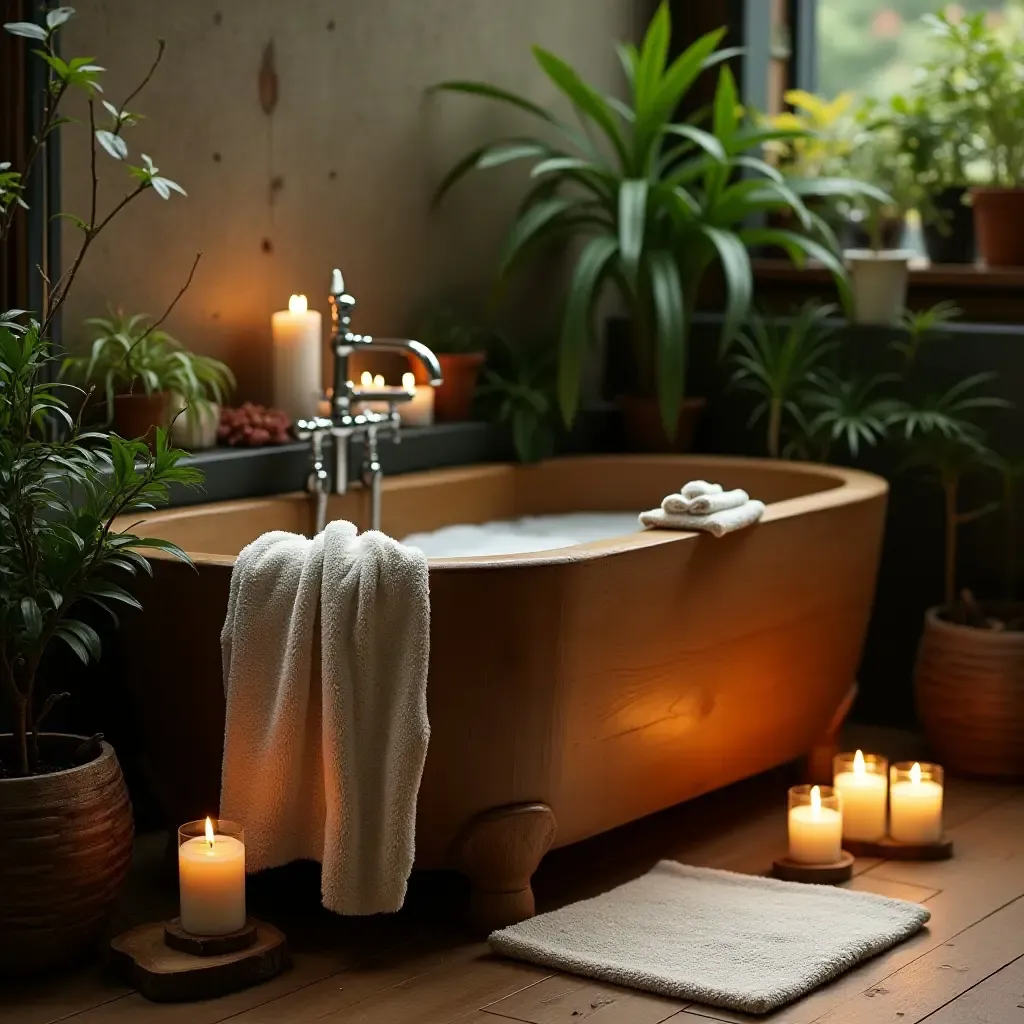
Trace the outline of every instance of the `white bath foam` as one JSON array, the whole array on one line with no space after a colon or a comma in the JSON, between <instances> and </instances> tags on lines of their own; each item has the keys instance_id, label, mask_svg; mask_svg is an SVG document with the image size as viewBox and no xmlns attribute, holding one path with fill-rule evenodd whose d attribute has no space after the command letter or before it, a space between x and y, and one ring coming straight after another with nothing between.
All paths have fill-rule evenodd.
<instances>
[{"instance_id":1,"label":"white bath foam","mask_svg":"<svg viewBox=\"0 0 1024 1024\"><path fill-rule=\"evenodd\" d=\"M524 517L516 520L498 521L482 524L448 526L429 532L411 534L403 539L403 543L419 548L429 557L478 557L546 551L632 534L640 531L637 513L606 512L600 513L583 513Z\"/></svg>"}]
</instances>

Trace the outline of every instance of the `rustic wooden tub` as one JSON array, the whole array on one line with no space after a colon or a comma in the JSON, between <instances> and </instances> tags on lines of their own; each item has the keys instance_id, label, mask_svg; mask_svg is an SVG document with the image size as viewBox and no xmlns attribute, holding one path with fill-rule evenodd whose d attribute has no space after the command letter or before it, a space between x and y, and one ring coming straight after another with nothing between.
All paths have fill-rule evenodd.
<instances>
[{"instance_id":1,"label":"rustic wooden tub","mask_svg":"<svg viewBox=\"0 0 1024 1024\"><path fill-rule=\"evenodd\" d=\"M846 712L874 593L887 490L884 480L861 472L815 465L705 457L628 456L558 459L534 467L487 465L398 476L384 483L383 526L394 537L451 524L574 511L625 511L653 507L690 478L743 487L769 504L761 524L720 540L692 533L648 532L537 554L430 560L432 624L428 699L432 736L418 806L417 865L461 867L473 879L477 917L490 924L532 913L531 875L550 844L566 845L804 755L828 740ZM175 541L193 555L198 572L171 560L156 559L153 581L139 581L145 610L118 632L125 681L136 698L153 775L172 825L211 813L217 806L224 712L219 641L233 560L240 548L268 529L310 532L313 507L303 494L169 510L151 515L144 532ZM331 517L367 522L367 495L359 491L332 500Z\"/></svg>"}]
</instances>

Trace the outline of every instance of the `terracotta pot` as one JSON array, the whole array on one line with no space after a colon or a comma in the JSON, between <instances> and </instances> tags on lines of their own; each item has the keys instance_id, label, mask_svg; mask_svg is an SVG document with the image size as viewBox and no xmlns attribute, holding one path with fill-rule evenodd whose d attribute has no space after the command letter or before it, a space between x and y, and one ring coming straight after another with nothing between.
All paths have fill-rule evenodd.
<instances>
[{"instance_id":1,"label":"terracotta pot","mask_svg":"<svg viewBox=\"0 0 1024 1024\"><path fill-rule=\"evenodd\" d=\"M979 188L971 189L978 253L982 261L989 266L1024 266L1024 188Z\"/></svg>"},{"instance_id":2,"label":"terracotta pot","mask_svg":"<svg viewBox=\"0 0 1024 1024\"><path fill-rule=\"evenodd\" d=\"M439 353L437 357L442 371L443 384L435 389L434 412L435 421L442 422L464 421L470 419L479 374L485 360L485 354L481 352L465 353ZM417 375L417 383L426 383L427 379L418 362L414 371Z\"/></svg>"},{"instance_id":3,"label":"terracotta pot","mask_svg":"<svg viewBox=\"0 0 1024 1024\"><path fill-rule=\"evenodd\" d=\"M961 773L991 777L1024 778L1024 632L998 632L950 623L939 616L942 609L933 608L926 613L924 631L919 646L915 674L915 688L918 713L938 760L948 768Z\"/></svg>"},{"instance_id":4,"label":"terracotta pot","mask_svg":"<svg viewBox=\"0 0 1024 1024\"><path fill-rule=\"evenodd\" d=\"M622 414L627 438L632 450L647 452L688 452L692 450L694 436L698 419L707 401L700 397L685 398L681 409L675 439L667 437L662 421L658 400L651 398L626 395L621 395L615 400Z\"/></svg>"},{"instance_id":5,"label":"terracotta pot","mask_svg":"<svg viewBox=\"0 0 1024 1024\"><path fill-rule=\"evenodd\" d=\"M950 187L932 197L932 202L939 219L925 224L923 230L926 249L932 264L970 264L975 260L975 239L974 216L972 208L964 203L968 190L964 187Z\"/></svg>"},{"instance_id":6,"label":"terracotta pot","mask_svg":"<svg viewBox=\"0 0 1024 1024\"><path fill-rule=\"evenodd\" d=\"M146 393L114 396L113 429L123 438L151 441L156 427L167 427L171 419L171 396L169 392L157 392L151 395Z\"/></svg>"},{"instance_id":7,"label":"terracotta pot","mask_svg":"<svg viewBox=\"0 0 1024 1024\"><path fill-rule=\"evenodd\" d=\"M132 857L133 823L129 798L113 748L104 742L99 756L85 765L45 775L0 779L0 974L21 974L68 964L91 952L104 933L119 888L128 871ZM42 753L69 758L86 738L62 734L42 734ZM13 738L8 734L0 736L0 746L13 754Z\"/></svg>"},{"instance_id":8,"label":"terracotta pot","mask_svg":"<svg viewBox=\"0 0 1024 1024\"><path fill-rule=\"evenodd\" d=\"M908 283L909 261L913 255L911 251L898 249L888 250L852 249L844 253L850 273L854 301L853 321L863 324L890 324L897 320L905 307Z\"/></svg>"}]
</instances>

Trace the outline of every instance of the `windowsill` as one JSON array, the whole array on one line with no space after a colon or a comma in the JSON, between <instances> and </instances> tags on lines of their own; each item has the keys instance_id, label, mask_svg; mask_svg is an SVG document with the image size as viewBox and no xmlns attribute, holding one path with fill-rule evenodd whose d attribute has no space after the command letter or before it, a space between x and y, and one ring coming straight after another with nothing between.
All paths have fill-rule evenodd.
<instances>
[{"instance_id":1,"label":"windowsill","mask_svg":"<svg viewBox=\"0 0 1024 1024\"><path fill-rule=\"evenodd\" d=\"M915 257L910 264L910 286L945 287L968 290L1019 289L1024 287L1024 267L1004 267L990 268L980 264L967 265L953 264L933 265L924 257ZM831 278L829 271L821 264L811 264L801 269L784 259L753 259L754 277L759 282L786 282L827 283Z\"/></svg>"}]
</instances>

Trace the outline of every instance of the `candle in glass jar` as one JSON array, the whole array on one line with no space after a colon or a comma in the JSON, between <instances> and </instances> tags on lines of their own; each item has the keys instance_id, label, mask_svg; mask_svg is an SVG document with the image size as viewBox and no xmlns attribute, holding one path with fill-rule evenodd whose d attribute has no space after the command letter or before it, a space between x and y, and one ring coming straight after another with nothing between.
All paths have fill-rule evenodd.
<instances>
[{"instance_id":1,"label":"candle in glass jar","mask_svg":"<svg viewBox=\"0 0 1024 1024\"><path fill-rule=\"evenodd\" d=\"M272 318L273 362L273 404L287 413L294 420L311 418L318 409L322 393L322 318L320 312L307 309L307 301L305 295L291 295L287 311L274 312Z\"/></svg>"},{"instance_id":2,"label":"candle in glass jar","mask_svg":"<svg viewBox=\"0 0 1024 1024\"><path fill-rule=\"evenodd\" d=\"M834 789L840 794L843 820L843 838L871 842L882 839L886 833L886 820L888 783L886 759L875 755L866 756L859 750L853 755L840 753L834 760Z\"/></svg>"},{"instance_id":3,"label":"candle in glass jar","mask_svg":"<svg viewBox=\"0 0 1024 1024\"><path fill-rule=\"evenodd\" d=\"M402 378L403 388L412 394L413 398L399 406L399 412L402 423L407 426L428 426L432 424L434 419L434 388L429 385L416 385L414 375L410 373L405 373Z\"/></svg>"},{"instance_id":4,"label":"candle in glass jar","mask_svg":"<svg viewBox=\"0 0 1024 1024\"><path fill-rule=\"evenodd\" d=\"M216 831L209 816L204 822L191 822L179 829L179 854L178 858L181 926L184 931L197 935L224 935L243 929L246 921L245 890L245 855L244 838L241 828L229 822L219 822Z\"/></svg>"},{"instance_id":5,"label":"candle in glass jar","mask_svg":"<svg viewBox=\"0 0 1024 1024\"><path fill-rule=\"evenodd\" d=\"M789 841L789 858L799 863L815 865L833 864L841 860L842 820L839 797L830 787L798 786L790 790L788 827Z\"/></svg>"},{"instance_id":6,"label":"candle in glass jar","mask_svg":"<svg viewBox=\"0 0 1024 1024\"><path fill-rule=\"evenodd\" d=\"M943 826L942 818L943 806L943 772L941 766L914 762L893 765L890 774L890 837L897 842L918 844L939 842L942 838Z\"/></svg>"}]
</instances>

